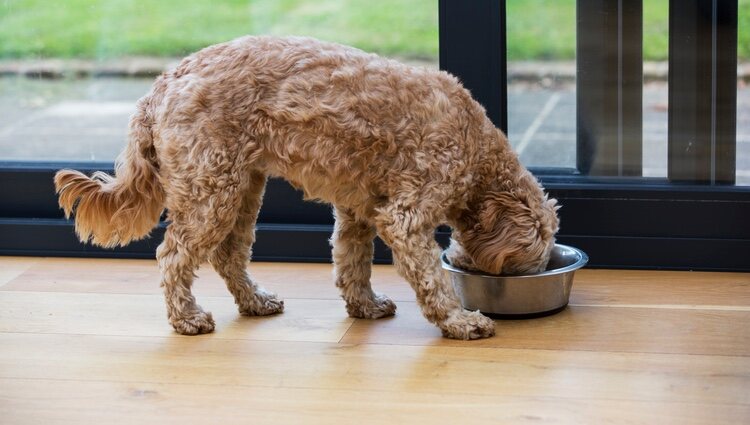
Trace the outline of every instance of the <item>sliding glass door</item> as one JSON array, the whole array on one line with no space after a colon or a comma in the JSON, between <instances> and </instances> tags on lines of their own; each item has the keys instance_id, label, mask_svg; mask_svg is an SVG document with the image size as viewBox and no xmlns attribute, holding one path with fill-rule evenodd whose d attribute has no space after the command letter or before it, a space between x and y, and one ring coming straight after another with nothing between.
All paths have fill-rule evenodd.
<instances>
[{"instance_id":1,"label":"sliding glass door","mask_svg":"<svg viewBox=\"0 0 750 425\"><path fill-rule=\"evenodd\" d=\"M111 171L114 157L124 145L127 120L137 98L146 93L153 78L183 55L203 46L244 34L305 34L353 45L422 66L438 66L458 76L485 108L496 125L505 130L521 159L562 203L560 241L587 250L593 267L750 270L750 87L750 0L455 0L383 1L376 9L366 2L331 2L251 0L244 2L214 2L216 7L175 1L121 2L110 0L91 2L90 7L74 7L65 2L19 8L20 2L0 4L0 173L0 254L153 257L165 223L148 239L121 249L105 250L79 243L56 203L51 177L57 169L70 166L86 171ZM330 261L331 208L302 201L300 194L278 179L270 182L261 214L255 258L265 260ZM378 242L375 261L389 262L389 252ZM173 8L181 8L180 20L171 20ZM440 229L438 239L446 241L450 229Z\"/></svg>"},{"instance_id":2,"label":"sliding glass door","mask_svg":"<svg viewBox=\"0 0 750 425\"><path fill-rule=\"evenodd\" d=\"M747 154L750 125L744 61L738 69L738 57L747 61L747 29L738 30L738 19L749 21L750 3L733 0L599 0L475 1L441 0L441 68L458 75L475 96L485 104L492 119L509 134L509 139L523 161L562 203L560 241L588 250L594 266L652 268L750 270L750 226L745 222L750 215L750 158Z\"/></svg>"}]
</instances>

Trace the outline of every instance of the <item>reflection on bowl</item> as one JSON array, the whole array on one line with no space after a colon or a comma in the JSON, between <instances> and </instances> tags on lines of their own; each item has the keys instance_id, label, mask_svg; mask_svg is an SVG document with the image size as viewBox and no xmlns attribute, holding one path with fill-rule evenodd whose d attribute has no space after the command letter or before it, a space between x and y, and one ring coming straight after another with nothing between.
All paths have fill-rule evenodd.
<instances>
[{"instance_id":1,"label":"reflection on bowl","mask_svg":"<svg viewBox=\"0 0 750 425\"><path fill-rule=\"evenodd\" d=\"M583 251L566 245L556 244L553 249L547 269L543 272L531 275L509 276L490 275L461 269L452 266L448 261L444 252L441 258L443 268L449 272L456 292L464 308L471 310L479 310L483 313L500 318L511 318L534 317L555 313L567 307L575 271L587 264L589 258Z\"/></svg>"}]
</instances>

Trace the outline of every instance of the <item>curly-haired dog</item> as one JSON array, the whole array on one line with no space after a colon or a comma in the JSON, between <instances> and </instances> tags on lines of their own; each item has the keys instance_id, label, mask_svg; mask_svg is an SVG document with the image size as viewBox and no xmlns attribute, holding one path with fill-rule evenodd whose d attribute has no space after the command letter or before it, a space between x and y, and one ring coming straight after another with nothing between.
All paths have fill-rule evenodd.
<instances>
[{"instance_id":1,"label":"curly-haired dog","mask_svg":"<svg viewBox=\"0 0 750 425\"><path fill-rule=\"evenodd\" d=\"M558 226L554 199L549 201L535 178L520 164L501 131L494 127L481 107L451 74L411 67L351 48L306 38L247 37L212 46L184 59L178 67L158 78L149 93L139 101L130 123L129 143L116 165L116 178L98 172L91 177L66 169L54 177L60 204L68 217L75 209L78 238L106 247L125 245L150 233L166 206L170 223L157 253L170 323L181 334L209 333L215 327L211 315L197 304L190 290L196 268L207 259L223 277L242 314L265 315L283 311L283 301L254 283L245 270L254 235L254 228L268 176L281 176L310 197L334 205L336 222L332 239L335 279L351 317L376 318L395 314L394 302L370 289L373 240L377 233L392 249L397 270L412 285L425 317L451 338L472 339L494 335L494 323L479 313L463 310L439 261L440 249L434 238L434 229L445 222L454 229L449 258L457 265L497 273L532 272L545 267Z\"/></svg>"}]
</instances>

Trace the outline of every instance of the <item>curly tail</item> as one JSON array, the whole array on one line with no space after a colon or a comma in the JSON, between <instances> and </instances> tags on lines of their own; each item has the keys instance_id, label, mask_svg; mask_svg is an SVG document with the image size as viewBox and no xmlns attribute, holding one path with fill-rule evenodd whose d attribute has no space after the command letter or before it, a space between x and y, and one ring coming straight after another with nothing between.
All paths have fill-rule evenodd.
<instances>
[{"instance_id":1,"label":"curly tail","mask_svg":"<svg viewBox=\"0 0 750 425\"><path fill-rule=\"evenodd\" d=\"M109 248L124 245L147 236L156 225L164 208L165 193L159 178L158 168L151 130L152 123L148 120L145 102L139 102L138 111L130 120L129 143L116 162L115 178L103 172L96 172L90 177L78 171L65 169L57 172L54 179L56 191L59 195L59 204L68 219L75 210L75 231L82 242L91 242L96 245Z\"/></svg>"}]
</instances>

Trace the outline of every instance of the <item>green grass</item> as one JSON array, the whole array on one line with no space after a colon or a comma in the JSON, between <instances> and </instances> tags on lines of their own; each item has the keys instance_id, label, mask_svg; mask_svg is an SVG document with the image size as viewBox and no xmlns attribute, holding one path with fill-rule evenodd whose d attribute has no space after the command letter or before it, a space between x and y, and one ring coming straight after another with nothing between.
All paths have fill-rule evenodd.
<instances>
[{"instance_id":1,"label":"green grass","mask_svg":"<svg viewBox=\"0 0 750 425\"><path fill-rule=\"evenodd\" d=\"M576 16L575 0L507 0L507 54L509 60L548 59L571 59L575 57L576 38L575 34Z\"/></svg>"},{"instance_id":2,"label":"green grass","mask_svg":"<svg viewBox=\"0 0 750 425\"><path fill-rule=\"evenodd\" d=\"M431 57L437 56L437 0L224 0L218 1L192 0L6 0L0 3L0 57L68 57L101 58L136 55L181 56L206 46L248 34L287 34L308 35L349 44L386 54Z\"/></svg>"},{"instance_id":3,"label":"green grass","mask_svg":"<svg viewBox=\"0 0 750 425\"><path fill-rule=\"evenodd\" d=\"M247 34L288 34L307 35L353 45L370 51L413 58L436 58L438 50L437 0L75 0L1 0L0 5L0 58L54 57L99 59L131 55L181 56L206 46ZM508 0L508 56L510 60L547 59L573 59L575 54L575 0ZM644 0L644 57L650 60L662 60L667 58L668 0ZM750 0L740 0L739 53L742 59L750 59Z\"/></svg>"},{"instance_id":4,"label":"green grass","mask_svg":"<svg viewBox=\"0 0 750 425\"><path fill-rule=\"evenodd\" d=\"M575 33L576 11L575 0L507 0L508 60L545 59L571 59L575 57L576 37ZM643 54L646 60L666 60L668 56L668 0L644 0ZM750 0L739 0L739 13L738 54L741 59L750 61Z\"/></svg>"}]
</instances>

